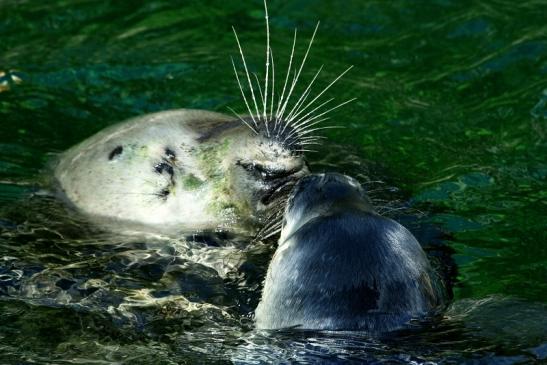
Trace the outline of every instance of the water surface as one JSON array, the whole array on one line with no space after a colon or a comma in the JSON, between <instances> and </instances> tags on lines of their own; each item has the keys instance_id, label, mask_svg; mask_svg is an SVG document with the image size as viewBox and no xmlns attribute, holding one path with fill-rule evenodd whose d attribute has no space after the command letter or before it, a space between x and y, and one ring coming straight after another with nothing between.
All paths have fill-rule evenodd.
<instances>
[{"instance_id":1,"label":"water surface","mask_svg":"<svg viewBox=\"0 0 547 365\"><path fill-rule=\"evenodd\" d=\"M230 26L237 27L252 70L263 71L265 32L261 2L219 1L7 1L0 3L0 171L0 357L3 363L200 363L208 361L244 363L297 362L480 363L528 364L547 360L547 141L547 4L541 0L513 1L269 1L272 43L278 70L286 67L295 26L298 30L297 57L301 57L318 19L321 25L302 77L310 81L318 67L325 64L319 84L325 86L349 65L356 67L327 93L341 102L354 97L358 100L334 112L330 122L345 128L325 131L328 141L309 157L312 169L345 172L374 187L376 202L387 213L404 221L432 254L441 252L441 266L448 251L457 269L453 300L442 319L386 338L370 338L360 333L299 332L254 332L251 316L259 298L262 279L274 248L266 242L247 246L239 237L220 237L222 245L156 238L119 237L99 230L47 194L48 166L55 155L112 123L139 114L174 108L199 108L229 113L228 107L244 112L229 58L239 56Z\"/></svg>"}]
</instances>

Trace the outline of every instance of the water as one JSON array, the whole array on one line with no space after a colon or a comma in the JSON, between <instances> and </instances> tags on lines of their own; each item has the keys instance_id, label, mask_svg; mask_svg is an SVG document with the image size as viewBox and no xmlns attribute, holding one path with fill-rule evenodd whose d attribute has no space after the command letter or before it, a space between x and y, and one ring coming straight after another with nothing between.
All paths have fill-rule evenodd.
<instances>
[{"instance_id":1,"label":"water","mask_svg":"<svg viewBox=\"0 0 547 365\"><path fill-rule=\"evenodd\" d=\"M454 299L442 318L385 338L371 338L359 333L292 332L254 332L251 315L260 295L261 282L274 247L268 242L248 246L242 237L219 237L220 245L150 237L118 237L98 230L43 191L48 185L48 163L60 152L114 122L143 113L185 106L227 112L227 107L243 110L228 56L238 56L230 25L236 26L253 70L261 71L265 37L261 2L218 1L200 2L149 1L145 2L56 1L3 1L0 5L0 146L0 357L2 363L186 363L219 362L250 363L290 362L485 363L533 363L547 360L547 184L547 26L545 1L394 1L390 2L270 1L272 44L279 71L286 65L294 27L298 27L300 57L318 19L322 23L303 75L309 81L320 64L326 64L320 80L324 87L350 64L356 67L328 94L341 101L357 96L357 100L332 114L334 122L346 128L327 131L328 143L310 157L312 169L346 172L365 182L375 180L376 198L387 214L397 215L391 208L405 208L399 217L419 238L448 273L455 268Z\"/></svg>"}]
</instances>

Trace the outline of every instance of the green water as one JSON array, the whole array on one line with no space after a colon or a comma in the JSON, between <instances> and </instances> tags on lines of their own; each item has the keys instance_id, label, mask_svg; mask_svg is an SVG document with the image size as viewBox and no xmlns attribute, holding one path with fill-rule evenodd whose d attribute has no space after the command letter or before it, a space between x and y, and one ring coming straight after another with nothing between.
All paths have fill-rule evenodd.
<instances>
[{"instance_id":1,"label":"green water","mask_svg":"<svg viewBox=\"0 0 547 365\"><path fill-rule=\"evenodd\" d=\"M533 1L270 1L272 47L279 71L287 64L294 27L298 27L298 59L318 19L322 23L302 76L309 81L319 66L325 64L319 84L325 86L349 65L355 66L328 94L341 102L356 96L357 100L333 113L331 122L345 128L328 131L325 146L309 157L312 168L336 170L364 179L370 175L392 188L381 194L414 212L417 236L450 247L457 271L453 301L441 323L386 339L371 339L357 333L261 333L253 331L250 316L260 294L260 284L272 249L265 246L233 251L235 270L218 274L214 257L202 265L188 258L210 251L207 247L194 248L178 242L168 246L109 236L67 212L63 205L40 190L47 185L47 164L58 153L112 123L139 114L173 108L197 108L228 112L228 106L243 111L229 56L239 56L230 26L236 26L252 69L262 73L264 57L264 14L261 1L6 1L0 2L0 70L8 74L0 77L0 361L4 363L124 363L283 362L360 361L400 363L531 363L547 360L547 2ZM138 296L142 288L172 294L159 304Z\"/></svg>"}]
</instances>

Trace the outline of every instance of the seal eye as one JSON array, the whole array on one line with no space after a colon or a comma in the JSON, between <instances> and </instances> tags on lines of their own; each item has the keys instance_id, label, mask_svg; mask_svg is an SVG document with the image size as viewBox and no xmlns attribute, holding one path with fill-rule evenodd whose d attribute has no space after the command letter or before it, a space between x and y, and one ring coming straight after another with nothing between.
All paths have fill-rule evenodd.
<instances>
[{"instance_id":1,"label":"seal eye","mask_svg":"<svg viewBox=\"0 0 547 365\"><path fill-rule=\"evenodd\" d=\"M287 177L296 172L297 169L293 170L272 169L260 164L253 162L245 162L239 161L235 163L242 167L249 172L265 181L275 180L282 178Z\"/></svg>"},{"instance_id":2,"label":"seal eye","mask_svg":"<svg viewBox=\"0 0 547 365\"><path fill-rule=\"evenodd\" d=\"M261 165L255 165L255 170L259 173L263 180L270 180L278 178L279 173L278 175L276 172Z\"/></svg>"}]
</instances>

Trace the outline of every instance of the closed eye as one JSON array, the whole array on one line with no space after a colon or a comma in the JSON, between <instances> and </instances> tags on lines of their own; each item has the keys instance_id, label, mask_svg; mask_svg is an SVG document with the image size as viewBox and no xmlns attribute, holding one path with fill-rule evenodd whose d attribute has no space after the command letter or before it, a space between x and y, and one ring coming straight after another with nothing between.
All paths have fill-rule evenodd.
<instances>
[{"instance_id":1,"label":"closed eye","mask_svg":"<svg viewBox=\"0 0 547 365\"><path fill-rule=\"evenodd\" d=\"M299 171L299 167L288 170L286 169L273 169L257 163L251 162L247 162L239 161L235 164L242 166L244 169L266 181L275 180L287 177Z\"/></svg>"}]
</instances>

